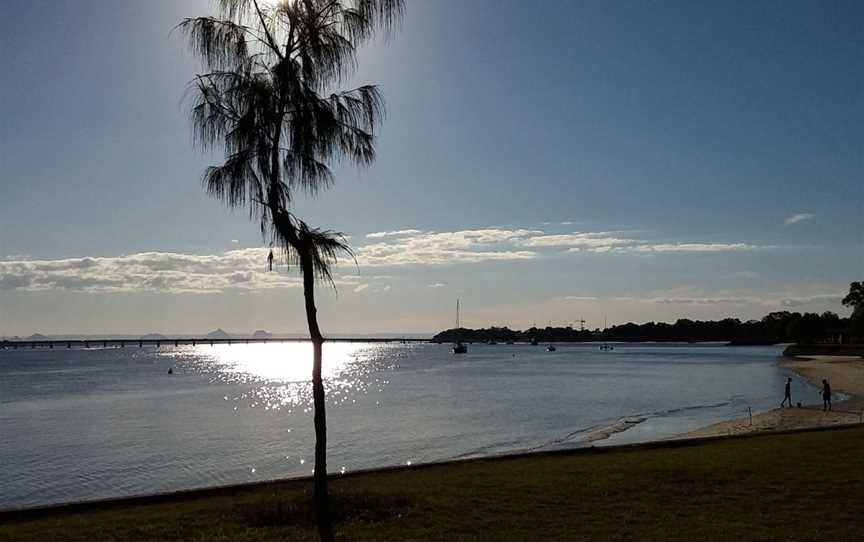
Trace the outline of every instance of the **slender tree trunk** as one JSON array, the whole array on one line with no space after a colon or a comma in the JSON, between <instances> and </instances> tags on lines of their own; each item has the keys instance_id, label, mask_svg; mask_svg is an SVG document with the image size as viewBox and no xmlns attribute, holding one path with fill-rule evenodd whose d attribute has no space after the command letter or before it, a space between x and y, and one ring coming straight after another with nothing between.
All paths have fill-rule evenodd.
<instances>
[{"instance_id":1,"label":"slender tree trunk","mask_svg":"<svg viewBox=\"0 0 864 542\"><path fill-rule=\"evenodd\" d=\"M314 481L314 511L320 538L322 542L331 542L335 541L330 512L330 508L327 481L326 448L327 444L325 401L325 394L322 377L322 347L324 340L319 328L317 318L317 311L314 298L314 270L311 256L304 250L300 255L304 286L304 292L307 321L314 352L312 381L314 409L314 424L316 437L315 450Z\"/></svg>"}]
</instances>

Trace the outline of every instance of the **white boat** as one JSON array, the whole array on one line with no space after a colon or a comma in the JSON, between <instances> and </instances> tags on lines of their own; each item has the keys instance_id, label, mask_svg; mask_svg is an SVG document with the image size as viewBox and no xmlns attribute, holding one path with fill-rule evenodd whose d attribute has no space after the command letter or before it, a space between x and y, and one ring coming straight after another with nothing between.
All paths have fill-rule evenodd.
<instances>
[{"instance_id":1,"label":"white boat","mask_svg":"<svg viewBox=\"0 0 864 542\"><path fill-rule=\"evenodd\" d=\"M453 354L463 354L467 353L467 346L460 341L458 341L453 345L452 350ZM461 329L460 316L460 308L459 301L457 298L456 317L456 329L457 335Z\"/></svg>"}]
</instances>

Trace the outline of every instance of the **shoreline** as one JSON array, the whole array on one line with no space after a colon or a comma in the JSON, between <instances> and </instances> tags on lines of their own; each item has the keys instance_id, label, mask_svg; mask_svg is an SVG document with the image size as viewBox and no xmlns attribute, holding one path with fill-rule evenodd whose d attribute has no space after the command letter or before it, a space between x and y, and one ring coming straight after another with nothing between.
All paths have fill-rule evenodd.
<instances>
[{"instance_id":1,"label":"shoreline","mask_svg":"<svg viewBox=\"0 0 864 542\"><path fill-rule=\"evenodd\" d=\"M864 359L856 356L831 356L817 355L788 357L779 362L778 366L789 369L818 389L823 378L827 378L835 393L839 392L847 396L845 400L833 402L832 411L824 412L820 403L784 408L778 408L752 415L752 425L749 416L717 423L674 437L676 439L688 439L718 436L731 436L802 429L846 426L861 424L864 419ZM797 400L793 396L793 402L797 404Z\"/></svg>"},{"instance_id":2,"label":"shoreline","mask_svg":"<svg viewBox=\"0 0 864 542\"><path fill-rule=\"evenodd\" d=\"M334 525L339 539L372 542L380 540L602 540L626 538L636 540L825 540L851 540L860 538L862 485L859 478L864 465L860 451L864 427L850 428L830 427L782 435L770 434L659 442L647 445L505 457L354 474L331 479ZM317 539L311 501L312 481L307 478L248 487L233 487L110 502L93 503L0 516L0 538L9 542L120 540L162 542L181 540L241 540L252 542Z\"/></svg>"},{"instance_id":3,"label":"shoreline","mask_svg":"<svg viewBox=\"0 0 864 542\"><path fill-rule=\"evenodd\" d=\"M478 464L492 464L512 461L551 458L590 457L658 450L673 450L700 447L711 443L743 441L770 436L777 437L850 430L854 425L843 424L770 431L755 431L739 434L718 434L689 438L680 438L601 446L521 452L420 463L413 465L400 465L360 469L344 474L330 473L327 478L332 482L371 476L415 472ZM224 497L230 498L246 492L262 490L287 484L309 484L314 478L310 475L242 483L210 486L170 491L58 503L18 508L0 508L0 526L7 522L49 517L59 514L76 514L151 505L181 503L203 498Z\"/></svg>"}]
</instances>

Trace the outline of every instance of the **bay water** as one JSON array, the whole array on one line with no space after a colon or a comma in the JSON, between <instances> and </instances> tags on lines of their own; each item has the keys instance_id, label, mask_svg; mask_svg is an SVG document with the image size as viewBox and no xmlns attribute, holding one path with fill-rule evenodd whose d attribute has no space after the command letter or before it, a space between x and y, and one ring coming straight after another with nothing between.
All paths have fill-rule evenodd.
<instances>
[{"instance_id":1,"label":"bay water","mask_svg":"<svg viewBox=\"0 0 864 542\"><path fill-rule=\"evenodd\" d=\"M452 355L449 345L409 344L326 343L323 351L329 436L328 471L336 474L383 466L408 465L470 457L666 439L715 422L775 408L782 401L785 376L794 376L793 401L817 402L818 391L777 364L781 348L682 344L616 344L614 350L600 350L597 344L561 344L551 353L543 345L470 345L466 355ZM314 448L310 384L312 347L309 343L264 343L208 346L74 349L0 350L0 510L310 475Z\"/></svg>"}]
</instances>

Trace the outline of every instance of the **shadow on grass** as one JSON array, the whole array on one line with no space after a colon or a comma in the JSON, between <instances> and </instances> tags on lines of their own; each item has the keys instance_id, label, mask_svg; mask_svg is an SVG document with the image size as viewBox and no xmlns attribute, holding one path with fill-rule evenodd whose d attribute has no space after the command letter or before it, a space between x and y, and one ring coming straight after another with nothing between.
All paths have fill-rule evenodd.
<instances>
[{"instance_id":1,"label":"shadow on grass","mask_svg":"<svg viewBox=\"0 0 864 542\"><path fill-rule=\"evenodd\" d=\"M284 527L288 526L308 528L315 527L315 518L312 507L312 494L305 491L303 495L285 495L277 490L238 507L239 514L251 527ZM409 513L412 507L408 499L401 496L345 491L336 491L331 493L331 513L335 523L376 523L388 520L401 518Z\"/></svg>"}]
</instances>

